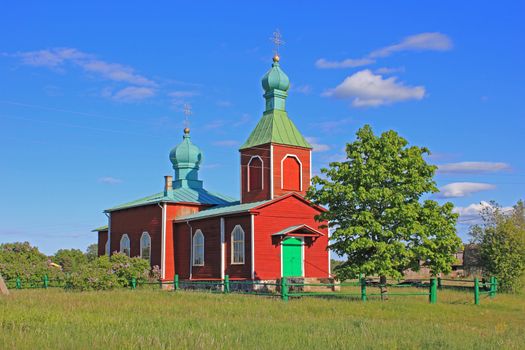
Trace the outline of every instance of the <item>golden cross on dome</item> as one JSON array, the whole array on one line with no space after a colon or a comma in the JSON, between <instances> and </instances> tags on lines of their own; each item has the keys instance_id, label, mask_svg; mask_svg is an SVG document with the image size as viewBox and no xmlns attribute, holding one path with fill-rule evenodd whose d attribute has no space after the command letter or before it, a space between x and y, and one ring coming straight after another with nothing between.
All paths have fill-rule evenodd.
<instances>
[{"instance_id":1,"label":"golden cross on dome","mask_svg":"<svg viewBox=\"0 0 525 350\"><path fill-rule=\"evenodd\" d=\"M184 116L185 114L185 119L184 124L187 129L189 126L189 118L192 114L192 108L190 104L184 104L183 110Z\"/></svg>"},{"instance_id":2,"label":"golden cross on dome","mask_svg":"<svg viewBox=\"0 0 525 350\"><path fill-rule=\"evenodd\" d=\"M282 40L282 36L278 28L273 32L273 36L269 39L274 43L275 47L274 48L274 53L277 57L279 53L279 47L285 44L286 43Z\"/></svg>"}]
</instances>

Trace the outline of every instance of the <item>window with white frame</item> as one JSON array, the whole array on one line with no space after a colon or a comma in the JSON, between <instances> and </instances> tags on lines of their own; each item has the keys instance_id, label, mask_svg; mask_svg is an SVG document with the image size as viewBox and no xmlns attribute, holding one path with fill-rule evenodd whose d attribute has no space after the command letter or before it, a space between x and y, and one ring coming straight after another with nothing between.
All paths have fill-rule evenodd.
<instances>
[{"instance_id":1,"label":"window with white frame","mask_svg":"<svg viewBox=\"0 0 525 350\"><path fill-rule=\"evenodd\" d=\"M193 237L193 266L204 266L204 236L201 230L199 230L201 229L197 230Z\"/></svg>"},{"instance_id":2,"label":"window with white frame","mask_svg":"<svg viewBox=\"0 0 525 350\"><path fill-rule=\"evenodd\" d=\"M143 232L140 242L140 257L144 259L150 261L151 257L151 238L148 232Z\"/></svg>"},{"instance_id":3,"label":"window with white frame","mask_svg":"<svg viewBox=\"0 0 525 350\"><path fill-rule=\"evenodd\" d=\"M236 225L231 234L231 264L244 264L245 260L245 233L240 225Z\"/></svg>"},{"instance_id":4,"label":"window with white frame","mask_svg":"<svg viewBox=\"0 0 525 350\"><path fill-rule=\"evenodd\" d=\"M127 234L125 234L121 237L120 244L120 252L125 254L128 256L130 256L130 240Z\"/></svg>"}]
</instances>

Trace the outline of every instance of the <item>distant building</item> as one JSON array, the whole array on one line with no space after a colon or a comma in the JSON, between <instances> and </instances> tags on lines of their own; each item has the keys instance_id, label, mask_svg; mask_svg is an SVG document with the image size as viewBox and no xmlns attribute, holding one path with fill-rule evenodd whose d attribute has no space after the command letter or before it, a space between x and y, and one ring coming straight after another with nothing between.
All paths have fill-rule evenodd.
<instances>
[{"instance_id":1,"label":"distant building","mask_svg":"<svg viewBox=\"0 0 525 350\"><path fill-rule=\"evenodd\" d=\"M183 141L170 152L170 158L175 172L173 177L165 175L165 186L162 192L108 209L108 226L98 228L98 255L119 251L131 256L140 256L159 266L163 280L171 280L176 273L183 279L220 279L229 274L231 279L274 280L285 276L318 279L330 277L330 264L328 247L328 229L319 227L327 222L316 222L314 217L326 209L314 205L304 198L311 181L311 146L289 118L285 108L289 79L281 69L276 54L271 68L262 79L266 107L262 117L240 149L240 201L206 189L198 175L203 158L203 152L191 142L189 128L184 129Z\"/></svg>"}]
</instances>

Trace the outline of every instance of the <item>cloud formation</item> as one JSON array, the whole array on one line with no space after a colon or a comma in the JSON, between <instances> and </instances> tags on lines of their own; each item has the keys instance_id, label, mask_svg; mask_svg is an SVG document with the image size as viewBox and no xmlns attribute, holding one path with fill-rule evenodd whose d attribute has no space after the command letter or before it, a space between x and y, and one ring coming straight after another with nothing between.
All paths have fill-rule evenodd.
<instances>
[{"instance_id":1,"label":"cloud formation","mask_svg":"<svg viewBox=\"0 0 525 350\"><path fill-rule=\"evenodd\" d=\"M319 139L315 137L305 137L308 142L310 143L313 148L313 152L324 152L330 150L331 148L329 145L325 144L319 143Z\"/></svg>"},{"instance_id":2,"label":"cloud formation","mask_svg":"<svg viewBox=\"0 0 525 350\"><path fill-rule=\"evenodd\" d=\"M104 80L133 85L122 88L115 93L109 92L106 90L103 96L112 98L119 101L137 101L154 96L158 85L155 81L137 73L134 68L121 64L108 62L98 59L95 55L83 52L73 48L55 48L51 49L25 52L20 52L14 55L20 58L23 64L38 67L44 67L56 70L62 71L66 69L68 65L82 69L86 73L93 74Z\"/></svg>"},{"instance_id":3,"label":"cloud formation","mask_svg":"<svg viewBox=\"0 0 525 350\"><path fill-rule=\"evenodd\" d=\"M438 172L444 174L476 174L491 173L503 171L507 171L511 170L511 166L507 163L501 162L458 162L456 163L450 163L438 165Z\"/></svg>"},{"instance_id":4,"label":"cloud formation","mask_svg":"<svg viewBox=\"0 0 525 350\"><path fill-rule=\"evenodd\" d=\"M441 187L440 190L439 196L445 198L458 198L467 196L478 192L495 189L497 187L494 185L485 183L465 182L454 182Z\"/></svg>"},{"instance_id":5,"label":"cloud formation","mask_svg":"<svg viewBox=\"0 0 525 350\"><path fill-rule=\"evenodd\" d=\"M113 185L121 183L123 181L120 179L109 176L105 176L107 177L102 177L98 179L98 182L106 184Z\"/></svg>"},{"instance_id":6,"label":"cloud formation","mask_svg":"<svg viewBox=\"0 0 525 350\"><path fill-rule=\"evenodd\" d=\"M327 91L322 95L342 99L351 99L353 107L367 107L385 105L408 100L421 100L425 95L425 88L422 86L407 86L397 81L397 77L390 77L385 79L381 75L377 75L367 69L355 73L347 78L339 85L335 88Z\"/></svg>"},{"instance_id":7,"label":"cloud formation","mask_svg":"<svg viewBox=\"0 0 525 350\"><path fill-rule=\"evenodd\" d=\"M399 42L373 51L364 57L355 59L350 58L339 61L332 61L322 58L317 60L315 64L318 69L327 69L352 68L374 64L378 58L383 58L398 52L409 51L445 51L450 50L453 46L452 40L447 35L437 32L425 32L406 37Z\"/></svg>"},{"instance_id":8,"label":"cloud formation","mask_svg":"<svg viewBox=\"0 0 525 350\"><path fill-rule=\"evenodd\" d=\"M481 201L480 203L474 203L469 205L465 207L454 207L453 212L460 215L459 222L460 224L473 225L482 223L481 216L481 212L485 209L490 209L494 208L490 203L485 201ZM505 212L512 210L512 207L502 207L501 210Z\"/></svg>"}]
</instances>

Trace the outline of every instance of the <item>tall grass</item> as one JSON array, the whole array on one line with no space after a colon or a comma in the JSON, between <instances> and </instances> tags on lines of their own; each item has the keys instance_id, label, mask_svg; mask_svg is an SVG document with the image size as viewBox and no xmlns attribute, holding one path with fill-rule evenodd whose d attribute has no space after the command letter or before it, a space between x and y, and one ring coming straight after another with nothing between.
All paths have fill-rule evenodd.
<instances>
[{"instance_id":1,"label":"tall grass","mask_svg":"<svg viewBox=\"0 0 525 350\"><path fill-rule=\"evenodd\" d=\"M453 291L440 291L438 305L429 305L427 297L392 297L386 303L375 299L366 302L338 299L304 298L287 301L255 296L210 294L198 292L168 292L157 290L125 290L102 292L68 292L52 289L13 291L9 297L0 297L0 348L5 349L118 349L241 348L268 349L292 348L335 349L370 348L401 349L521 349L525 343L525 300L519 296L498 295L496 299L483 298L481 306L473 306L471 294Z\"/></svg>"}]
</instances>

